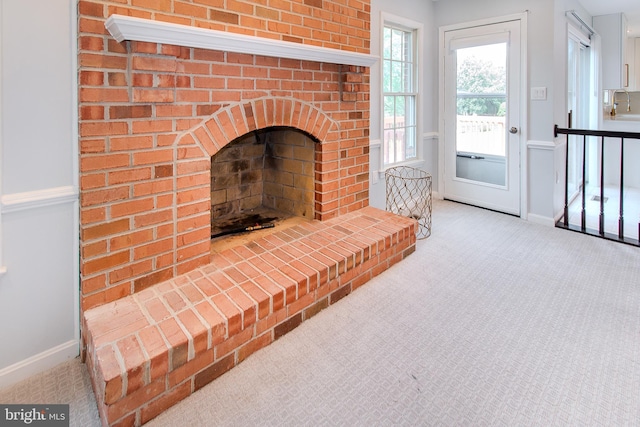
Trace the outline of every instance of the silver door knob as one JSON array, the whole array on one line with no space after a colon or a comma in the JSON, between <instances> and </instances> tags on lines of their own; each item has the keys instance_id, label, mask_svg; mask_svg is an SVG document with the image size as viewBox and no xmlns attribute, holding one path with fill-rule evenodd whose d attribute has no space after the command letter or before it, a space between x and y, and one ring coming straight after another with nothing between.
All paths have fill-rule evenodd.
<instances>
[{"instance_id":1,"label":"silver door knob","mask_svg":"<svg viewBox=\"0 0 640 427\"><path fill-rule=\"evenodd\" d=\"M518 128L514 127L511 127L509 131L512 134L516 134L518 132Z\"/></svg>"}]
</instances>

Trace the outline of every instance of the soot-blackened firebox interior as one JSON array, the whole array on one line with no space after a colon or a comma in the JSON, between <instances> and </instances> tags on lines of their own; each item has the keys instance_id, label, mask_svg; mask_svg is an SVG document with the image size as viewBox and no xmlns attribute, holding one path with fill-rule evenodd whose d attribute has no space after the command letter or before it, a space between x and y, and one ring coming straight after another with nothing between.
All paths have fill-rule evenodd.
<instances>
[{"instance_id":1,"label":"soot-blackened firebox interior","mask_svg":"<svg viewBox=\"0 0 640 427\"><path fill-rule=\"evenodd\" d=\"M307 134L293 128L273 127L248 133L231 142L214 155L211 160L211 234L213 238L269 227L277 226L279 221L291 217L314 218L314 164L316 140Z\"/></svg>"}]
</instances>

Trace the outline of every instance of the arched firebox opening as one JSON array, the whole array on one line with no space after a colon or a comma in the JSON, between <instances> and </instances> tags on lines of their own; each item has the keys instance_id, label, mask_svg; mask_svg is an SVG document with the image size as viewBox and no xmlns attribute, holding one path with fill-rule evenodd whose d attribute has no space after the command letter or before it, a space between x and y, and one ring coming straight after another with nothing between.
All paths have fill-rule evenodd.
<instances>
[{"instance_id":1,"label":"arched firebox opening","mask_svg":"<svg viewBox=\"0 0 640 427\"><path fill-rule=\"evenodd\" d=\"M291 218L312 220L315 216L315 160L316 145L320 142L311 135L293 127L269 127L250 132L237 138L226 145L211 158L211 234L213 239L281 225Z\"/></svg>"}]
</instances>

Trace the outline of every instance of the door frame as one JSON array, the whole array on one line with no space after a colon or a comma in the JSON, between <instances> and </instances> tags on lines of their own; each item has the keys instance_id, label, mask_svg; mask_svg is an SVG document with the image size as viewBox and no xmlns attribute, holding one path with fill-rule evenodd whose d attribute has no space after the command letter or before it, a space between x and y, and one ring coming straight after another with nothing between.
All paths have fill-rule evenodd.
<instances>
[{"instance_id":1,"label":"door frame","mask_svg":"<svg viewBox=\"0 0 640 427\"><path fill-rule=\"evenodd\" d=\"M445 91L444 87L445 81L445 60L447 49L445 43L445 32L500 23L508 21L520 21L520 97L519 101L520 113L520 144L519 148L520 158L519 190L520 194L520 218L527 219L528 205L528 167L527 139L528 135L528 104L529 96L528 92L527 45L527 12L453 24L439 27L439 71L439 113L438 124L439 128L438 149L438 194L444 198L445 139Z\"/></svg>"}]
</instances>

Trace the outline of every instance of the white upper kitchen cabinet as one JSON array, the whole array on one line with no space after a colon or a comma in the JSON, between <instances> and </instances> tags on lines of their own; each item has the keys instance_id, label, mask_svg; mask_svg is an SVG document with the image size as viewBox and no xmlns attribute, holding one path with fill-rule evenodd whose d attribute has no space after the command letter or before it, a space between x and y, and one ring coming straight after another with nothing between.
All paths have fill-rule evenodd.
<instances>
[{"instance_id":1,"label":"white upper kitchen cabinet","mask_svg":"<svg viewBox=\"0 0 640 427\"><path fill-rule=\"evenodd\" d=\"M602 15L593 17L593 26L597 33L600 34L602 43L601 47L602 57L602 79L603 89L628 89L629 85L629 80L626 44L627 42L627 21L626 16L622 13Z\"/></svg>"}]
</instances>

